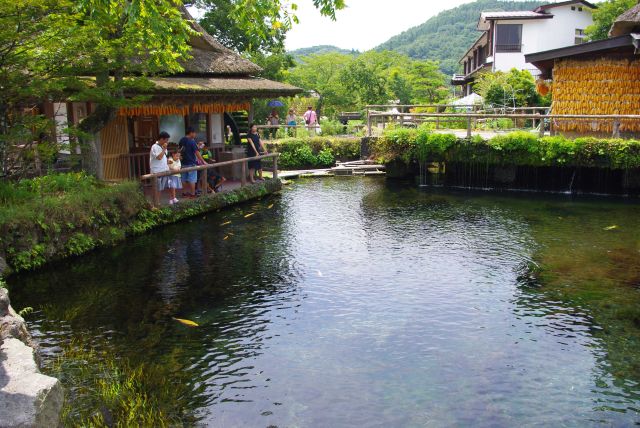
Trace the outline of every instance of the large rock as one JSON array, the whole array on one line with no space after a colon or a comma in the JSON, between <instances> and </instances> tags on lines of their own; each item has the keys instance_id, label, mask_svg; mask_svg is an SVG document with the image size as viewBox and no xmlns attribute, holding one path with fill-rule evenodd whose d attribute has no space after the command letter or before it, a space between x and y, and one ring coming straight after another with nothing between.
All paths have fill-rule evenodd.
<instances>
[{"instance_id":1,"label":"large rock","mask_svg":"<svg viewBox=\"0 0 640 428\"><path fill-rule=\"evenodd\" d=\"M26 328L24 321L11 307L6 289L0 287L0 428L57 427L64 398L62 386L57 379L44 375L39 372L36 360L37 354L32 340Z\"/></svg>"},{"instance_id":2,"label":"large rock","mask_svg":"<svg viewBox=\"0 0 640 428\"><path fill-rule=\"evenodd\" d=\"M34 356L34 350L16 338L6 338L0 348L0 427L44 427L57 427L64 398L63 389L57 379L39 373Z\"/></svg>"}]
</instances>

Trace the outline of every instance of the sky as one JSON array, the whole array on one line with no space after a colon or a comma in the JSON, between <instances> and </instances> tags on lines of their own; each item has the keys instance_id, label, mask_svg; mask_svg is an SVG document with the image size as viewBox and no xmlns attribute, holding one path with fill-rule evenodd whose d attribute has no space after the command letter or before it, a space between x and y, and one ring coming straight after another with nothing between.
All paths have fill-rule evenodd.
<instances>
[{"instance_id":1,"label":"sky","mask_svg":"<svg viewBox=\"0 0 640 428\"><path fill-rule=\"evenodd\" d=\"M300 21L287 35L286 44L287 50L291 50L318 45L332 45L345 49L355 49L361 51L369 50L398 34L410 28L423 23L440 12L473 1L471 0L346 0L347 8L339 11L335 22L321 15L315 8L311 0L297 0L298 9L297 14Z\"/></svg>"}]
</instances>

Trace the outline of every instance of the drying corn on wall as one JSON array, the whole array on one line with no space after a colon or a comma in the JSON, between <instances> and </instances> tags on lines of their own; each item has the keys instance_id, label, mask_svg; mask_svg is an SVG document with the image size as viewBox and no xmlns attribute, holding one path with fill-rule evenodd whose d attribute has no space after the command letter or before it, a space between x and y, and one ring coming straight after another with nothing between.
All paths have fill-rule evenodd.
<instances>
[{"instance_id":1,"label":"drying corn on wall","mask_svg":"<svg viewBox=\"0 0 640 428\"><path fill-rule=\"evenodd\" d=\"M562 60L556 62L553 72L553 99L552 110L553 114L599 115L640 115L640 61L636 60L616 59L604 59L581 61L575 60ZM611 121L557 120L556 125L560 131L585 133L596 132L612 132L613 125ZM621 132L640 132L640 121L634 120L622 120L620 128Z\"/></svg>"}]
</instances>

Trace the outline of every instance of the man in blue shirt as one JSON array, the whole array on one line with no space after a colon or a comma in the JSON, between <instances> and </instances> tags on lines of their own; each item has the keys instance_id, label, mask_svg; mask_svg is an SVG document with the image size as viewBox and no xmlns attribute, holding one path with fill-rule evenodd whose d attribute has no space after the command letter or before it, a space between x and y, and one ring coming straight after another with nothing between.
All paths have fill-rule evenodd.
<instances>
[{"instance_id":1,"label":"man in blue shirt","mask_svg":"<svg viewBox=\"0 0 640 428\"><path fill-rule=\"evenodd\" d=\"M196 132L192 127L188 127L185 136L180 139L179 144L182 154L182 167L184 168L197 166L199 161L202 166L206 163L199 152L196 141L195 142ZM191 171L182 173L182 180L185 185L185 189L187 193L182 195L189 197L195 197L196 193L197 171Z\"/></svg>"}]
</instances>

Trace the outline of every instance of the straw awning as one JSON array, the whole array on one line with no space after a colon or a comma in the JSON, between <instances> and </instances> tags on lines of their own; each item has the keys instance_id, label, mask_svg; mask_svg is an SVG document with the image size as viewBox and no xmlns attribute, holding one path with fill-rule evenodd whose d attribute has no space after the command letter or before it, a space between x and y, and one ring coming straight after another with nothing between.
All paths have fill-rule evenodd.
<instances>
[{"instance_id":1,"label":"straw awning","mask_svg":"<svg viewBox=\"0 0 640 428\"><path fill-rule=\"evenodd\" d=\"M618 17L611 28L609 33L609 37L615 37L629 34L640 31L640 2L637 5L630 9Z\"/></svg>"}]
</instances>

